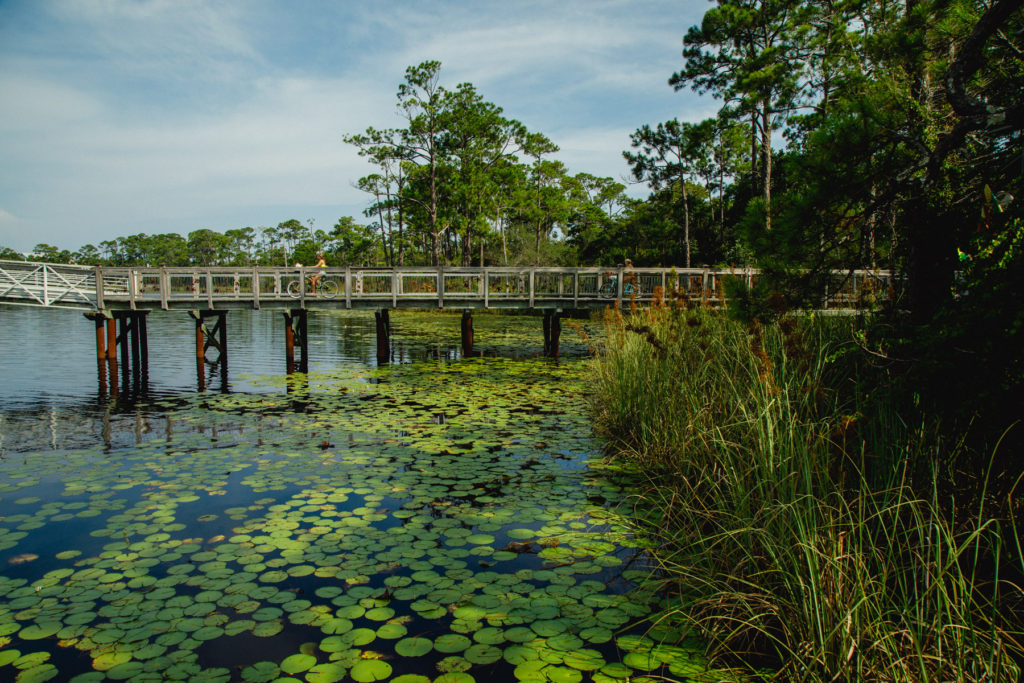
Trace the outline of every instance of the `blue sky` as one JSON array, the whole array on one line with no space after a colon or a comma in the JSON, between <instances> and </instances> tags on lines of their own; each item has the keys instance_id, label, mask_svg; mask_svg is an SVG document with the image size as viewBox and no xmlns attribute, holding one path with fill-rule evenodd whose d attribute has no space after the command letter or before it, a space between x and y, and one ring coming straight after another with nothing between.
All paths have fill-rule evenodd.
<instances>
[{"instance_id":1,"label":"blue sky","mask_svg":"<svg viewBox=\"0 0 1024 683\"><path fill-rule=\"evenodd\" d=\"M41 241L72 250L122 235L270 226L292 218L329 230L345 214L361 220L366 198L353 184L372 170L341 137L371 127L399 127L394 95L407 67L432 58L442 62L441 84L473 83L482 96L561 147L556 157L571 169L622 180L628 170L621 156L635 128L676 117L693 122L714 114L720 103L688 92L673 92L666 79L681 66L681 38L710 5L703 0L396 1L130 0L0 0L0 245L26 251Z\"/></svg>"}]
</instances>

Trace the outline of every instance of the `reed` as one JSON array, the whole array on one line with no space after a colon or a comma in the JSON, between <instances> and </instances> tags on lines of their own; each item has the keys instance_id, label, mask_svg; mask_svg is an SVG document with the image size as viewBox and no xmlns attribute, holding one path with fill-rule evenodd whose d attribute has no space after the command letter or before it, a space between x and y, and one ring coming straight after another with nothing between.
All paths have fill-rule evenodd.
<instances>
[{"instance_id":1,"label":"reed","mask_svg":"<svg viewBox=\"0 0 1024 683\"><path fill-rule=\"evenodd\" d=\"M701 629L716 661L748 666L748 674L790 681L934 681L1017 680L1023 653L1018 617L1023 593L1008 577L1020 575L1023 565L1015 527L996 517L957 509L958 500L939 494L936 464L928 487L909 477L912 467L939 462L934 450L944 448L924 425L908 425L885 399L884 386L865 387L857 375L857 353L849 320L791 319L772 326L744 325L715 312L665 305L627 315L609 314L606 343L594 362L597 390L592 403L597 427L615 455L638 463L647 480L636 501L646 515L647 532L659 535L655 556L666 606L659 618L681 618Z\"/></svg>"}]
</instances>

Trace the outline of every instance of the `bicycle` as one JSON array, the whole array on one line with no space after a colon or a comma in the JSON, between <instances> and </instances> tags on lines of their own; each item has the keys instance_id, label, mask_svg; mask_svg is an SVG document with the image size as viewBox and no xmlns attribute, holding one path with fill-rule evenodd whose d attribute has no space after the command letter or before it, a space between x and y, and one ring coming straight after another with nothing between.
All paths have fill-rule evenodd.
<instances>
[{"instance_id":1,"label":"bicycle","mask_svg":"<svg viewBox=\"0 0 1024 683\"><path fill-rule=\"evenodd\" d=\"M304 276L305 287L306 291L316 297L321 297L329 299L334 298L339 292L338 283L323 276L318 279L314 285L312 274ZM297 279L290 281L287 287L287 293L294 298L300 298L302 294L300 287L300 281Z\"/></svg>"},{"instance_id":2,"label":"bicycle","mask_svg":"<svg viewBox=\"0 0 1024 683\"><path fill-rule=\"evenodd\" d=\"M617 280L614 276L604 281L599 291L599 295L604 298L615 298L618 294ZM624 282L622 295L628 298L634 297L638 297L642 295L642 290L640 286L631 282Z\"/></svg>"}]
</instances>

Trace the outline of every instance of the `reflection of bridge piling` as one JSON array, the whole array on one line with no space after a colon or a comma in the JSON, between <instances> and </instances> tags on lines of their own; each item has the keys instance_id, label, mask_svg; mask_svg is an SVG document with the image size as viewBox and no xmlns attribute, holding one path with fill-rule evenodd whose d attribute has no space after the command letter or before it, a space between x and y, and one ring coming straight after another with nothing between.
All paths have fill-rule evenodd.
<instances>
[{"instance_id":1,"label":"reflection of bridge piling","mask_svg":"<svg viewBox=\"0 0 1024 683\"><path fill-rule=\"evenodd\" d=\"M472 311L467 309L463 311L461 322L461 341L463 356L466 357L471 356L473 352L474 332L473 328Z\"/></svg>"},{"instance_id":2,"label":"reflection of bridge piling","mask_svg":"<svg viewBox=\"0 0 1024 683\"><path fill-rule=\"evenodd\" d=\"M544 344L544 354L553 357L558 357L559 353L559 341L561 328L560 317L560 310L545 309L544 313L543 322Z\"/></svg>"},{"instance_id":3,"label":"reflection of bridge piling","mask_svg":"<svg viewBox=\"0 0 1024 683\"><path fill-rule=\"evenodd\" d=\"M308 318L306 309L293 309L284 313L285 325L285 341L286 373L291 374L296 371L304 373L308 372ZM300 360L297 368L295 364L295 348L297 342L300 352Z\"/></svg>"},{"instance_id":4,"label":"reflection of bridge piling","mask_svg":"<svg viewBox=\"0 0 1024 683\"><path fill-rule=\"evenodd\" d=\"M378 363L387 363L390 359L390 318L388 309L377 309L375 313L377 359Z\"/></svg>"}]
</instances>

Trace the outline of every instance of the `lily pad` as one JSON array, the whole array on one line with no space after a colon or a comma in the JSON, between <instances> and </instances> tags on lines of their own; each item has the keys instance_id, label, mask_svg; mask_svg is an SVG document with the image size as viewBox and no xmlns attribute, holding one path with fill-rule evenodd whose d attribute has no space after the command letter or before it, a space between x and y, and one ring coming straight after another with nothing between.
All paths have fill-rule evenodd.
<instances>
[{"instance_id":1,"label":"lily pad","mask_svg":"<svg viewBox=\"0 0 1024 683\"><path fill-rule=\"evenodd\" d=\"M434 646L433 641L427 638L417 637L410 637L398 641L395 645L395 652L402 657L416 657L424 655L432 650Z\"/></svg>"},{"instance_id":2,"label":"lily pad","mask_svg":"<svg viewBox=\"0 0 1024 683\"><path fill-rule=\"evenodd\" d=\"M353 666L350 672L350 677L359 683L369 683L386 679L390 676L392 669L390 664L381 660L361 660Z\"/></svg>"}]
</instances>

